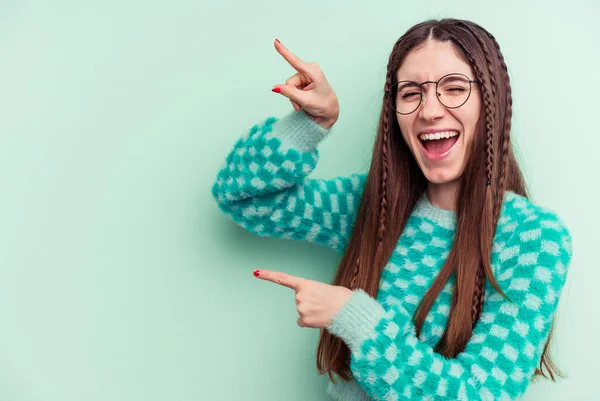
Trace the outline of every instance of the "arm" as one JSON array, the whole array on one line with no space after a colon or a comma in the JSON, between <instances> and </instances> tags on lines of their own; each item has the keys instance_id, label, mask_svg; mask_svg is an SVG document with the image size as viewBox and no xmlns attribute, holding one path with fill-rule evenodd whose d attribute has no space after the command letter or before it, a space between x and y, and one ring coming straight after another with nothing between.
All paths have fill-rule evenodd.
<instances>
[{"instance_id":1,"label":"arm","mask_svg":"<svg viewBox=\"0 0 600 401\"><path fill-rule=\"evenodd\" d=\"M248 134L239 139L229 154L212 187L212 193L222 211L230 215L235 222L256 235L305 240L328 246L339 251L345 249L357 209L360 203L365 176L360 174L328 179L309 179L308 175L316 168L319 157L317 145L331 132L313 121L304 111L288 113L279 120L272 117L253 127Z\"/></svg>"},{"instance_id":2,"label":"arm","mask_svg":"<svg viewBox=\"0 0 600 401\"><path fill-rule=\"evenodd\" d=\"M375 400L394 399L433 400L515 400L523 395L539 362L565 280L572 253L570 234L557 217L549 213L534 219L523 221L498 257L501 271L497 278L500 286L513 303L495 291L486 297L481 316L464 351L455 358L449 359L434 352L432 347L416 339L414 325L407 311L399 304L385 311L381 304L360 289L355 290L351 299L334 318L328 329L347 343L351 351L351 369L359 385Z\"/></svg>"}]
</instances>

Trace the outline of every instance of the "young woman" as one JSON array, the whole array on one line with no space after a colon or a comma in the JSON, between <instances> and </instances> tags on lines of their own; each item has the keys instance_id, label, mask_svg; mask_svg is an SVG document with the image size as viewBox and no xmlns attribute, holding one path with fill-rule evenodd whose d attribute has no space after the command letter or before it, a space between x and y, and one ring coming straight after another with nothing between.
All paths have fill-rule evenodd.
<instances>
[{"instance_id":1,"label":"young woman","mask_svg":"<svg viewBox=\"0 0 600 401\"><path fill-rule=\"evenodd\" d=\"M557 214L530 201L510 141L512 105L511 89L506 65L495 38L481 26L465 20L447 19L422 22L409 29L395 44L389 58L381 113L369 173L329 179L308 179L318 160L317 145L326 137L339 115L338 99L317 64L303 62L276 40L275 48L298 72L273 90L288 98L296 110L280 119L271 117L256 125L234 145L211 190L221 209L246 229L258 235L307 240L337 249L343 256L332 285L270 271L255 271L257 277L294 289L300 326L322 329L317 352L317 370L330 376L329 394L337 400L512 400L521 398L535 374L553 378L558 373L547 353L553 319L572 255L571 235Z\"/></svg>"}]
</instances>

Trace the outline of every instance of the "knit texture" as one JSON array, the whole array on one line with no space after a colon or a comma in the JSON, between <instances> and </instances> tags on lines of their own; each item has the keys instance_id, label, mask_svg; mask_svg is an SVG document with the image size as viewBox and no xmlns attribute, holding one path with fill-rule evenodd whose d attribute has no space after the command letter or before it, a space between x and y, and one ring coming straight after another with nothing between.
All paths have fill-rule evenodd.
<instances>
[{"instance_id":1,"label":"knit texture","mask_svg":"<svg viewBox=\"0 0 600 401\"><path fill-rule=\"evenodd\" d=\"M451 277L429 312L418 339L412 317L418 304L442 267L453 243L456 224L455 212L434 207L424 194L415 207L390 259L382 272L379 290L375 298L357 288L348 302L334 317L327 330L342 339L351 349L350 366L354 380L346 382L338 378L335 384L329 383L327 393L337 400L517 400L524 394L539 363L572 257L571 236L561 219L554 213L511 191L506 191L492 249L491 264L494 275L509 300L500 295L488 281L481 316L464 351L455 358L446 358L432 351L446 327L455 275ZM236 143L217 176L211 191L221 210L230 215L235 222L257 235L306 240L330 247L340 252L345 251L366 176L358 174L330 179L313 179L307 178L318 162L317 146L331 131L322 128L301 110L278 119L271 117L256 125Z\"/></svg>"}]
</instances>

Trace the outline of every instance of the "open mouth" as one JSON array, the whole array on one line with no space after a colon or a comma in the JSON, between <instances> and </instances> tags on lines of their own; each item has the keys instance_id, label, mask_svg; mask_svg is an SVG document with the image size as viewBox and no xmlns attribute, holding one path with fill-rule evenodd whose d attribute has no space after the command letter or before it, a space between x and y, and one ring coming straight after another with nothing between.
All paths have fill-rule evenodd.
<instances>
[{"instance_id":1,"label":"open mouth","mask_svg":"<svg viewBox=\"0 0 600 401\"><path fill-rule=\"evenodd\" d=\"M455 131L446 131L433 134L419 135L419 141L426 156L430 159L434 160L438 160L447 156L458 140L461 132Z\"/></svg>"}]
</instances>

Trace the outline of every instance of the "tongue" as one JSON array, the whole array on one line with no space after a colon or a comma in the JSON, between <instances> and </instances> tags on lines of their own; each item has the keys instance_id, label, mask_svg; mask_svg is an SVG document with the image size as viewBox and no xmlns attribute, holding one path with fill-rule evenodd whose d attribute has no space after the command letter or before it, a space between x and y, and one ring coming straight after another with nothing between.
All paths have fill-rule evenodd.
<instances>
[{"instance_id":1,"label":"tongue","mask_svg":"<svg viewBox=\"0 0 600 401\"><path fill-rule=\"evenodd\" d=\"M424 146L429 153L436 154L441 154L445 152L452 147L457 140L459 136L455 136L450 138L445 138L437 140L427 140L424 142Z\"/></svg>"}]
</instances>

